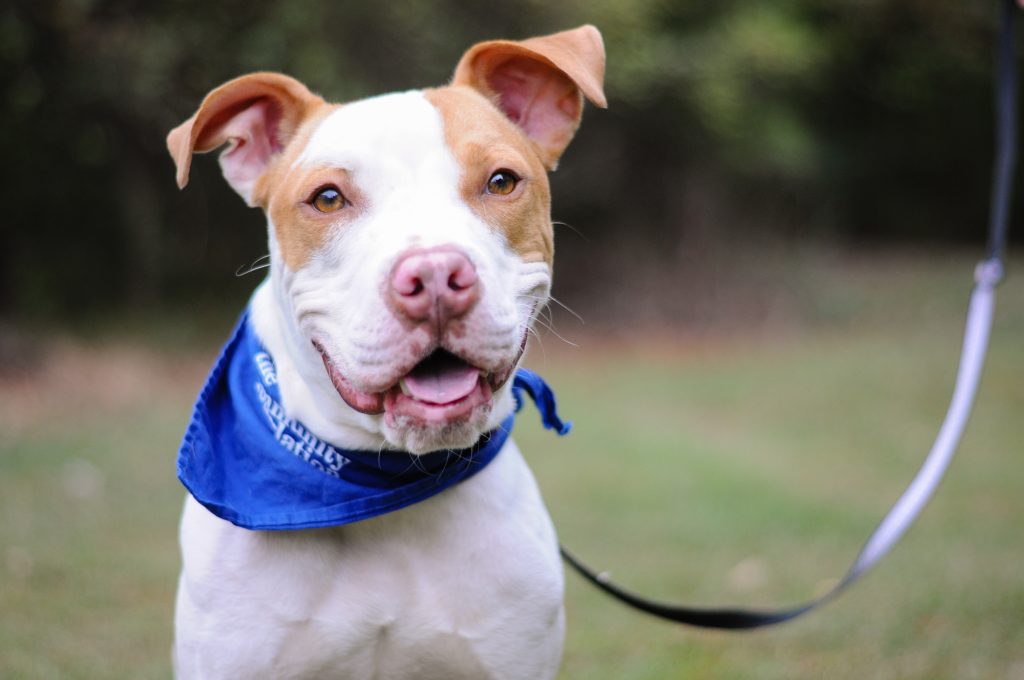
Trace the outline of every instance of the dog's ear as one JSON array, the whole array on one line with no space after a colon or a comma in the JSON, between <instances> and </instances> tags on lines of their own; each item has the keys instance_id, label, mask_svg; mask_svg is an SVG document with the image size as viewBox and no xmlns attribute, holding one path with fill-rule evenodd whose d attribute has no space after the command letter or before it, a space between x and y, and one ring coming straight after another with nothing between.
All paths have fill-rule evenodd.
<instances>
[{"instance_id":1,"label":"dog's ear","mask_svg":"<svg viewBox=\"0 0 1024 680\"><path fill-rule=\"evenodd\" d=\"M324 104L323 100L310 92L305 86L290 77L275 73L253 73L232 80L209 92L194 115L169 133L166 143L177 168L177 183L182 189L187 183L193 153L209 152L227 142L231 145L220 156L219 161L226 180L250 205L255 205L252 188L266 169L272 157L284 148L301 123L314 108Z\"/></svg>"},{"instance_id":2,"label":"dog's ear","mask_svg":"<svg viewBox=\"0 0 1024 680\"><path fill-rule=\"evenodd\" d=\"M552 170L578 127L582 113L584 95L601 109L607 106L603 90L605 55L601 34L594 26L585 25L575 29L519 42L499 40L480 43L472 47L464 54L455 71L452 85L468 85L494 99L506 116L520 127L533 142L546 166Z\"/></svg>"}]
</instances>

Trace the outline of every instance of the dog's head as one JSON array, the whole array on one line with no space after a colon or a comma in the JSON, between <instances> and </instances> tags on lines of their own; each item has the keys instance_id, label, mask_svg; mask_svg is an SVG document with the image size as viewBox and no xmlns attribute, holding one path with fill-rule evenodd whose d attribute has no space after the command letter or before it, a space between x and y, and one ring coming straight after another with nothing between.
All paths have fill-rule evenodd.
<instances>
[{"instance_id":1,"label":"dog's head","mask_svg":"<svg viewBox=\"0 0 1024 680\"><path fill-rule=\"evenodd\" d=\"M598 30L588 27L519 42L495 41L475 45L461 58L450 86L381 96L342 105L328 104L289 76L259 72L230 81L209 93L196 114L167 136L180 187L187 183L192 155L230 144L219 158L225 178L249 205L263 208L268 218L272 282L290 334L306 362L316 362L349 408L377 416L373 421L390 444L416 453L472 445L492 422L493 397L505 386L524 350L529 324L548 298L552 272L553 241L548 176L579 126L584 96L603 107L604 50Z\"/></svg>"}]
</instances>

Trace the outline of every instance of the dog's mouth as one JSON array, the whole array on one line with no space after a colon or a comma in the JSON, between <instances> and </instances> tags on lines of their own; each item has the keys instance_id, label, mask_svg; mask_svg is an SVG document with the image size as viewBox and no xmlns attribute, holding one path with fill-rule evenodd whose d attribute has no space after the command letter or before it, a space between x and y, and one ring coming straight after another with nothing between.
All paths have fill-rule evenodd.
<instances>
[{"instance_id":1,"label":"dog's mouth","mask_svg":"<svg viewBox=\"0 0 1024 680\"><path fill-rule=\"evenodd\" d=\"M443 348L436 348L412 367L409 371L387 388L374 392L366 392L358 389L340 372L331 357L318 342L314 342L335 388L344 401L355 410L368 414L384 414L390 419L409 418L426 425L448 423L468 419L477 407L490 403L494 393L507 382L515 365L515 361L500 370L488 372Z\"/></svg>"},{"instance_id":2,"label":"dog's mouth","mask_svg":"<svg viewBox=\"0 0 1024 680\"><path fill-rule=\"evenodd\" d=\"M486 373L443 349L438 349L421 361L392 388L384 394L384 411L394 416L406 416L429 424L450 422L468 417L476 407L490 402L493 393Z\"/></svg>"}]
</instances>

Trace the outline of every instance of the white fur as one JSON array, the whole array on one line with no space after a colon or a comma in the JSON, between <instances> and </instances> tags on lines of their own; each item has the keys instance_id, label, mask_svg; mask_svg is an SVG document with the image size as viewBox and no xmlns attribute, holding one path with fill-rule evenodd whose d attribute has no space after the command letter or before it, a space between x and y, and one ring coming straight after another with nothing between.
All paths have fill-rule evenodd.
<instances>
[{"instance_id":1,"label":"white fur","mask_svg":"<svg viewBox=\"0 0 1024 680\"><path fill-rule=\"evenodd\" d=\"M393 513L339 528L261 533L238 528L214 516L189 497L180 527L184 564L177 596L175 670L181 678L524 679L554 678L560 660L563 634L562 575L555 535L534 480L511 439L493 463L474 477L426 501ZM296 272L285 266L270 223L271 274L252 299L254 329L276 361L284 407L323 439L344 447L381 450L408 447L408 434L377 416L354 412L337 394L311 341L322 342L345 375L361 386L370 384L409 354L414 337L383 304L382 287L396 259L412 248L450 245L464 251L477 269L482 297L465 321L468 332L458 350L472 354L476 365L514 362L533 313L549 294L550 273L546 264L524 263L493 229L479 220L461 201L458 190L461 169L445 142L441 116L419 91L384 96L340 107L321 122L295 166L320 165L345 168L369 203L359 219L331 232L324 247ZM493 408L460 445L468 445L511 412L508 386L495 395Z\"/></svg>"}]
</instances>

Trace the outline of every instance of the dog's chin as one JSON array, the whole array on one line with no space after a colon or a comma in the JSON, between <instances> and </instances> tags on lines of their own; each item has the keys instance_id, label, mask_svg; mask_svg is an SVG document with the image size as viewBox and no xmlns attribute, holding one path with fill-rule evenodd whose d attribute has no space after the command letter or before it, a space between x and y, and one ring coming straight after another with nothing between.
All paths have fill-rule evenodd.
<instances>
[{"instance_id":1,"label":"dog's chin","mask_svg":"<svg viewBox=\"0 0 1024 680\"><path fill-rule=\"evenodd\" d=\"M487 426L493 405L489 402L474 407L464 418L432 421L413 416L403 415L392 416L386 411L383 426L383 434L388 443L394 447L417 455L445 449L462 449L470 447L477 443Z\"/></svg>"}]
</instances>

